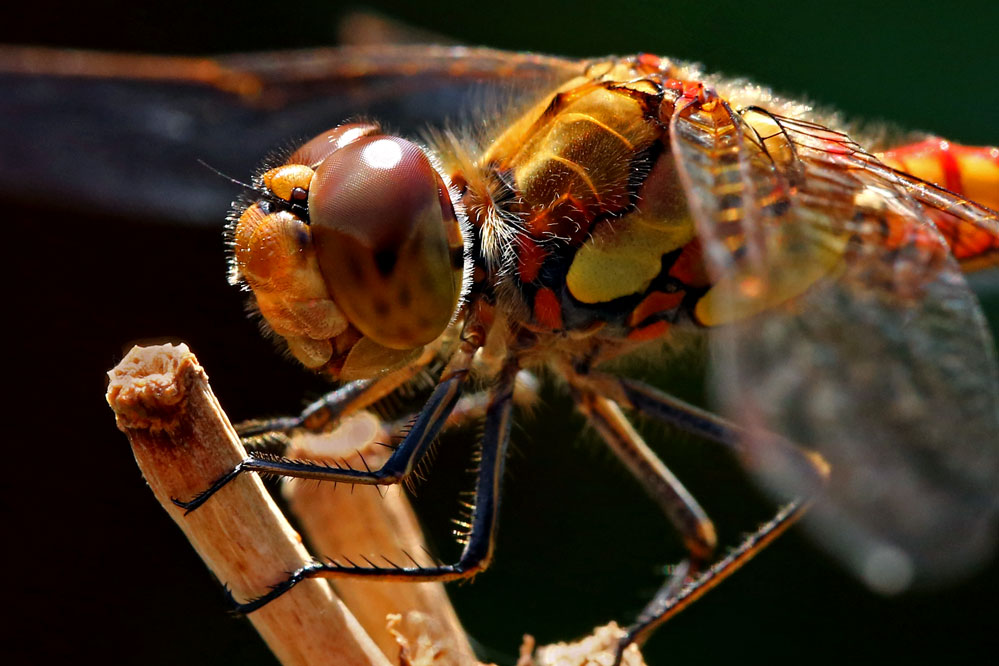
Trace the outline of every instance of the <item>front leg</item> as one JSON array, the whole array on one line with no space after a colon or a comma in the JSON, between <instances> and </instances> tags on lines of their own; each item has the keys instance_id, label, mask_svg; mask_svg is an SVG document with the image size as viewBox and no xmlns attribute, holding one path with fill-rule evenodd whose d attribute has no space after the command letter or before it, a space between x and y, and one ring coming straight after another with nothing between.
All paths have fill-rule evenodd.
<instances>
[{"instance_id":1,"label":"front leg","mask_svg":"<svg viewBox=\"0 0 999 666\"><path fill-rule=\"evenodd\" d=\"M398 483L411 473L443 426L461 394L477 345L473 342L463 342L451 358L438 383L407 435L383 466L376 470L361 470L251 454L206 489L188 501L172 500L175 504L189 513L196 509L240 474L249 471L288 477L369 485L392 485Z\"/></svg>"},{"instance_id":2,"label":"front leg","mask_svg":"<svg viewBox=\"0 0 999 666\"><path fill-rule=\"evenodd\" d=\"M374 378L351 381L322 396L305 407L299 415L246 421L235 425L237 433L244 441L244 445L253 445L256 439L266 441L275 435L286 434L293 430L304 429L314 433L323 432L333 423L353 413L371 406L420 376L437 357L439 345L429 345L418 358L408 365Z\"/></svg>"}]
</instances>

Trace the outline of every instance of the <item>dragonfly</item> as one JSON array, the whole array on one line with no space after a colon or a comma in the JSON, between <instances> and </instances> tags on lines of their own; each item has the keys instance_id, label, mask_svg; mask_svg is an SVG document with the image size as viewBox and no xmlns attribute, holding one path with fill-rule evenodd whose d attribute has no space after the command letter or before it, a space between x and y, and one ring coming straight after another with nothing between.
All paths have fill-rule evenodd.
<instances>
[{"instance_id":1,"label":"dragonfly","mask_svg":"<svg viewBox=\"0 0 999 666\"><path fill-rule=\"evenodd\" d=\"M494 80L513 90L507 111L472 128L447 127L427 137L402 139L373 121L348 121L323 132L258 173L233 215L231 281L248 287L260 314L296 360L345 384L298 417L255 425L263 429L318 427L393 390L439 357L447 361L427 404L383 470L332 470L300 461L252 456L200 496L179 502L192 511L238 474L253 471L355 483L390 484L407 477L474 374L487 384L489 399L476 499L461 560L451 564L392 569L323 563L305 569L242 609L251 611L308 577L348 575L410 580L460 578L488 565L498 522L499 490L512 416L512 381L519 369L548 367L564 380L583 414L659 502L683 539L689 554L633 625L626 642L637 640L741 564L811 507L809 518L819 539L873 586L890 589L958 574L991 553L994 530L999 393L992 342L963 272L995 266L999 242L996 202L999 151L928 140L909 145L862 147L837 122L755 86L711 77L689 64L649 55L581 61L474 49L421 47L412 49L344 50L274 63L252 58L138 64L103 55L74 73L165 84L196 79L205 91L265 115L269 104L310 100L328 86L358 90L373 109L433 80ZM726 446L790 503L737 549L721 560L709 517L629 425L626 410L648 415ZM687 330L708 335L721 417L675 399L656 388L610 373L601 366L670 342ZM120 204L177 206L177 199L148 189L139 176ZM10 57L30 72L33 53L22 51Z\"/></svg>"}]
</instances>

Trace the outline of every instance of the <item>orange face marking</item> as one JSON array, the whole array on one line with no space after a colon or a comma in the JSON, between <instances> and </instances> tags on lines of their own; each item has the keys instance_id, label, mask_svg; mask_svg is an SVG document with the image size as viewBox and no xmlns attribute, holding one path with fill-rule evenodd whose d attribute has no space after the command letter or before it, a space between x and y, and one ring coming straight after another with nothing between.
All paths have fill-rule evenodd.
<instances>
[{"instance_id":1,"label":"orange face marking","mask_svg":"<svg viewBox=\"0 0 999 666\"><path fill-rule=\"evenodd\" d=\"M232 235L233 255L238 273L253 289L259 311L273 330L285 339L292 354L307 367L319 368L329 360L333 352L331 340L344 333L348 326L346 318L330 297L323 280L312 243L310 228L292 213L285 211L270 213L259 204L253 204L242 213Z\"/></svg>"},{"instance_id":2,"label":"orange face marking","mask_svg":"<svg viewBox=\"0 0 999 666\"><path fill-rule=\"evenodd\" d=\"M555 293L549 288L543 288L538 290L534 300L534 319L540 324L551 330L559 330L563 328L563 323L560 303Z\"/></svg>"}]
</instances>

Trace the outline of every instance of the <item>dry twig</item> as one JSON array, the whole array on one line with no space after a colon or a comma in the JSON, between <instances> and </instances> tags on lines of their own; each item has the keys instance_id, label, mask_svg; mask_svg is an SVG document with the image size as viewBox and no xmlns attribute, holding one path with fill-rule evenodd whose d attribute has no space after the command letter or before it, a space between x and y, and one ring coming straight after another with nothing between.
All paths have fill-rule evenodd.
<instances>
[{"instance_id":1,"label":"dry twig","mask_svg":"<svg viewBox=\"0 0 999 666\"><path fill-rule=\"evenodd\" d=\"M291 571L308 562L308 552L255 475L242 475L195 512L187 516L171 502L171 498L188 498L202 490L246 456L244 449L210 389L205 372L185 345L165 345L145 348L134 347L111 373L107 399L116 415L119 428L128 436L137 462L158 501L180 527L209 568L241 601L261 594ZM386 666L390 664L324 580L308 580L248 617L283 665L332 664L347 666Z\"/></svg>"},{"instance_id":2,"label":"dry twig","mask_svg":"<svg viewBox=\"0 0 999 666\"><path fill-rule=\"evenodd\" d=\"M257 596L311 559L298 537L255 475L240 476L190 516L174 505L170 498L188 498L200 492L246 456L244 448L207 384L207 376L185 344L135 348L111 371L107 399L130 442L138 464L157 499L183 531L206 564L240 601ZM351 611L336 597L325 580L306 580L248 617L283 665L334 664L345 666L387 666L391 663L466 666L478 663L441 584L336 580L336 585ZM414 514L400 488L391 488L384 497L370 487L351 493L328 483L292 482L284 489L290 504L317 550L329 555L357 553L375 558L397 552L403 566L408 560L404 553L423 553L423 538ZM353 416L328 437L296 437L294 455L345 460L354 467L379 466L388 451L374 443L385 438L377 418L364 413ZM533 651L533 641L526 638L519 665L608 665L621 630L610 624L574 645L560 644ZM645 664L634 645L626 653L625 665Z\"/></svg>"}]
</instances>

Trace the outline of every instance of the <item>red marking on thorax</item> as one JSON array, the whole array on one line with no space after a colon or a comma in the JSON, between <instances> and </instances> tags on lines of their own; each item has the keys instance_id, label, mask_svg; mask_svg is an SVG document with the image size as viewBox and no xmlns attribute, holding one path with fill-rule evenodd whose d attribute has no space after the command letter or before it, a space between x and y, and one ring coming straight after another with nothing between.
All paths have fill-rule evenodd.
<instances>
[{"instance_id":1,"label":"red marking on thorax","mask_svg":"<svg viewBox=\"0 0 999 666\"><path fill-rule=\"evenodd\" d=\"M689 81L683 83L683 96L692 99L700 99L704 93L704 85L699 82Z\"/></svg>"},{"instance_id":2,"label":"red marking on thorax","mask_svg":"<svg viewBox=\"0 0 999 666\"><path fill-rule=\"evenodd\" d=\"M491 326L495 320L495 307L492 305L487 303L482 299L476 299L473 306L475 313L475 319L487 327Z\"/></svg>"},{"instance_id":3,"label":"red marking on thorax","mask_svg":"<svg viewBox=\"0 0 999 666\"><path fill-rule=\"evenodd\" d=\"M563 194L560 198L549 206L536 212L527 220L526 225L531 235L538 240L548 237L557 237L572 245L577 245L583 241L589 231L593 215L601 210L598 205L588 205L569 194Z\"/></svg>"},{"instance_id":4,"label":"red marking on thorax","mask_svg":"<svg viewBox=\"0 0 999 666\"><path fill-rule=\"evenodd\" d=\"M627 339L634 342L653 340L661 337L667 333L670 327L669 323L665 321L657 321L642 328L635 329L628 333Z\"/></svg>"},{"instance_id":5,"label":"red marking on thorax","mask_svg":"<svg viewBox=\"0 0 999 666\"><path fill-rule=\"evenodd\" d=\"M669 275L686 285L697 287L708 286L710 282L703 259L701 246L699 240L695 238L685 246L680 255L669 270Z\"/></svg>"},{"instance_id":6,"label":"red marking on thorax","mask_svg":"<svg viewBox=\"0 0 999 666\"><path fill-rule=\"evenodd\" d=\"M547 252L536 243L527 238L522 238L518 246L518 271L522 283L526 284L534 281L537 277L546 256Z\"/></svg>"},{"instance_id":7,"label":"red marking on thorax","mask_svg":"<svg viewBox=\"0 0 999 666\"><path fill-rule=\"evenodd\" d=\"M662 59L658 56L648 53L642 53L637 56L636 61L638 68L643 71L650 72L656 72L662 70Z\"/></svg>"},{"instance_id":8,"label":"red marking on thorax","mask_svg":"<svg viewBox=\"0 0 999 666\"><path fill-rule=\"evenodd\" d=\"M670 293L657 291L650 294L634 309L629 317L628 322L630 326L636 326L651 316L658 313L671 311L680 305L684 297L683 292L672 292Z\"/></svg>"},{"instance_id":9,"label":"red marking on thorax","mask_svg":"<svg viewBox=\"0 0 999 666\"><path fill-rule=\"evenodd\" d=\"M534 318L536 322L551 330L559 330L563 328L563 323L561 309L557 295L549 288L540 288L537 293L534 300Z\"/></svg>"}]
</instances>

